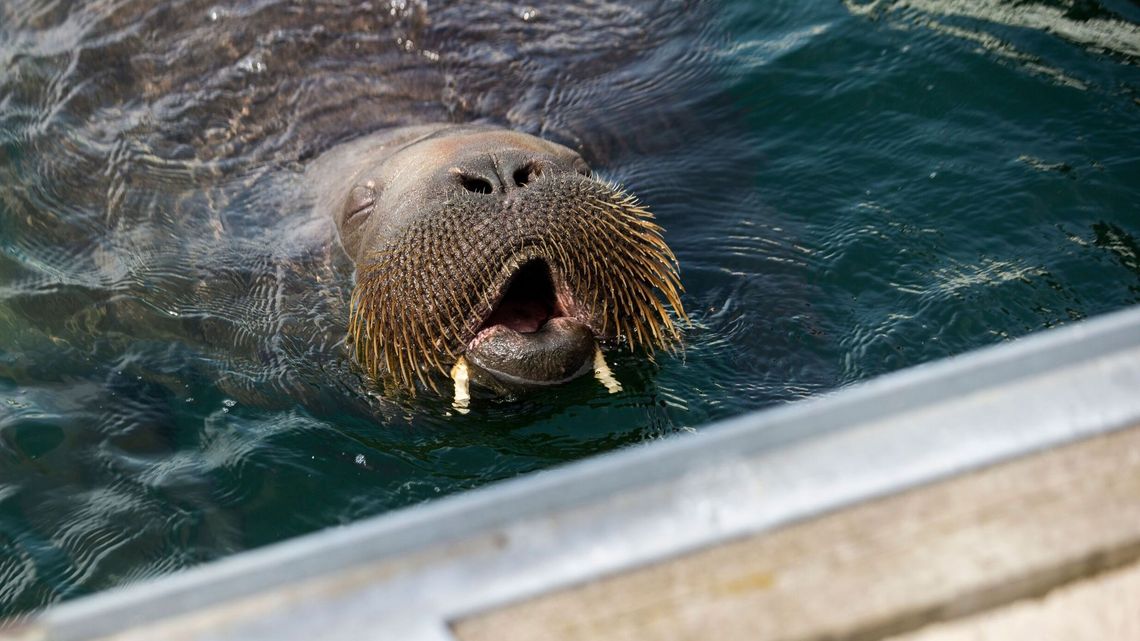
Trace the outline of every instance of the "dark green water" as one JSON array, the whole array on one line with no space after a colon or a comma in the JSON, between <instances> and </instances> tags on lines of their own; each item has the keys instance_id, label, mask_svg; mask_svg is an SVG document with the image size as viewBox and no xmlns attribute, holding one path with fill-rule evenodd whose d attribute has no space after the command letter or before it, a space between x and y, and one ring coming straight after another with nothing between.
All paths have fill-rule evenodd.
<instances>
[{"instance_id":1,"label":"dark green water","mask_svg":"<svg viewBox=\"0 0 1140 641\"><path fill-rule=\"evenodd\" d=\"M825 392L880 374L1135 304L1140 293L1140 5L1123 0L644 3L594 2L520 8L511 3L393 3L173 2L54 3L43 0L0 2L0 616L13 614L583 457L696 429L711 421ZM300 178L309 160L334 143L386 126L418 121L478 119L509 125L578 147L600 173L631 188L656 212L680 261L692 325L684 352L651 362L611 355L626 392L611 396L590 379L519 401L481 403L463 417L432 395L391 399L371 390L343 353L344 305L353 277L323 229L308 229Z\"/></svg>"}]
</instances>

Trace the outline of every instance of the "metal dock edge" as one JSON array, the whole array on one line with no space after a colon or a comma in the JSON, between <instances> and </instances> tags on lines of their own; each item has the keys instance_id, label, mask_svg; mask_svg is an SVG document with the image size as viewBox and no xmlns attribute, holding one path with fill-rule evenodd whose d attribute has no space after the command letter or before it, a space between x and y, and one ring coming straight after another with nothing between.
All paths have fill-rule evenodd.
<instances>
[{"instance_id":1,"label":"metal dock edge","mask_svg":"<svg viewBox=\"0 0 1140 641\"><path fill-rule=\"evenodd\" d=\"M0 637L62 641L107 637L121 639L381 639L453 641L487 637L472 620L549 595L652 568L656 564L806 525L844 508L885 500L1011 461L1140 424L1140 309L1130 309L946 360L904 370L818 398L727 420L702 431L605 455L237 555L184 572L54 606ZM922 605L919 619L866 614L850 635L819 627L833 638L877 638L978 611L1140 559L1140 531L1075 556L1084 566L1010 568L1011 589L988 583L962 587L950 607ZM598 628L546 619L561 632L545 638L600 638ZM753 596L771 592L779 577L731 584ZM1019 472L1023 477L1065 465L1056 458ZM779 638L810 638L813 633L772 631ZM517 618L488 619L486 625L513 626ZM1011 483L987 481L993 489L969 491L1003 492ZM1109 443L1094 461L1124 447ZM603 591L587 598L621 599ZM974 602L960 595L987 594Z\"/></svg>"}]
</instances>

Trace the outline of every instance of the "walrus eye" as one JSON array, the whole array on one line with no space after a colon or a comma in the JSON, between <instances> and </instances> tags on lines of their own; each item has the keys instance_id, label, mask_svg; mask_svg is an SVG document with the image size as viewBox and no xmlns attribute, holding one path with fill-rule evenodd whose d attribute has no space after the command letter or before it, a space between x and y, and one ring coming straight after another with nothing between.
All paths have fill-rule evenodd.
<instances>
[{"instance_id":1,"label":"walrus eye","mask_svg":"<svg viewBox=\"0 0 1140 641\"><path fill-rule=\"evenodd\" d=\"M536 163L530 163L514 171L513 178L517 186L523 187L535 180L542 175L542 166Z\"/></svg>"},{"instance_id":2,"label":"walrus eye","mask_svg":"<svg viewBox=\"0 0 1140 641\"><path fill-rule=\"evenodd\" d=\"M345 204L345 219L344 228L349 231L356 227L372 213L376 199L376 193L372 183L357 185L352 188Z\"/></svg>"}]
</instances>

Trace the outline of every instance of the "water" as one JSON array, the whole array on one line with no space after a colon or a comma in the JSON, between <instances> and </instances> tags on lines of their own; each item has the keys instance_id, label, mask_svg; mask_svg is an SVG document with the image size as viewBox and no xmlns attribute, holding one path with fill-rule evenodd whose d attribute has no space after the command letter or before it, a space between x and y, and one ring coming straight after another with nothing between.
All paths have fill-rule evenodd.
<instances>
[{"instance_id":1,"label":"water","mask_svg":"<svg viewBox=\"0 0 1140 641\"><path fill-rule=\"evenodd\" d=\"M8 0L0 5L0 615L10 615L542 468L699 428L713 420L814 395L880 374L1134 304L1140 297L1140 5L1123 0L627 3L338 3L300 8L275 0L227 4ZM298 227L306 212L300 177L310 159L337 142L396 123L479 119L508 125L580 148L601 174L628 185L656 212L681 262L691 325L684 352L648 362L620 354L612 360L626 391L613 397L589 379L516 402L484 403L464 417L433 396L391 397L371 389L346 358L342 342L351 271L321 230Z\"/></svg>"}]
</instances>

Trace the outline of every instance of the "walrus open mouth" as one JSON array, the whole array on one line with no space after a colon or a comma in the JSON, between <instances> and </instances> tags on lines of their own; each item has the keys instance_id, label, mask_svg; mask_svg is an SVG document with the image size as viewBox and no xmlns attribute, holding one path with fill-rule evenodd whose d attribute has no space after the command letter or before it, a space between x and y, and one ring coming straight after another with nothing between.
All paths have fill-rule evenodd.
<instances>
[{"instance_id":1,"label":"walrus open mouth","mask_svg":"<svg viewBox=\"0 0 1140 641\"><path fill-rule=\"evenodd\" d=\"M537 384L556 383L583 373L597 349L597 340L623 337L631 349L651 350L672 345L680 338L668 308L684 319L676 259L665 244L651 214L621 189L575 173L539 176L509 200L464 193L422 215L359 265L348 328L360 363L370 375L415 390L415 383L438 390L432 371L446 375L467 360L501 380Z\"/></svg>"},{"instance_id":2,"label":"walrus open mouth","mask_svg":"<svg viewBox=\"0 0 1140 641\"><path fill-rule=\"evenodd\" d=\"M566 312L560 305L556 295L553 281L548 263L541 259L535 259L524 264L507 282L505 292L479 329L481 333L496 326L502 326L521 333L532 333L538 331L549 319L567 316Z\"/></svg>"},{"instance_id":3,"label":"walrus open mouth","mask_svg":"<svg viewBox=\"0 0 1140 641\"><path fill-rule=\"evenodd\" d=\"M568 310L576 307L567 289L563 287L561 296L557 295L554 279L547 261L540 258L528 261L514 273L504 286L504 292L467 346L465 356L471 364L490 375L499 383L526 385L549 385L565 382L589 370L597 347L594 332L585 321L571 316Z\"/></svg>"}]
</instances>

